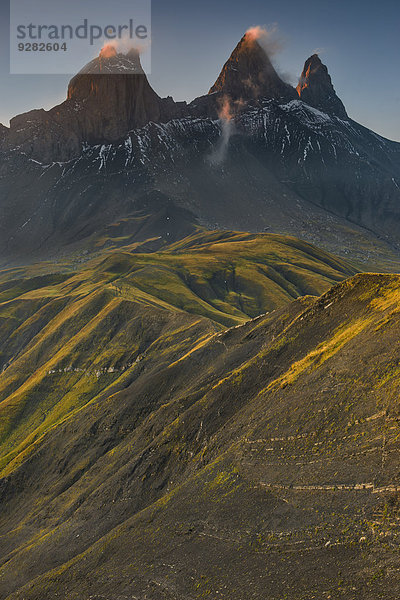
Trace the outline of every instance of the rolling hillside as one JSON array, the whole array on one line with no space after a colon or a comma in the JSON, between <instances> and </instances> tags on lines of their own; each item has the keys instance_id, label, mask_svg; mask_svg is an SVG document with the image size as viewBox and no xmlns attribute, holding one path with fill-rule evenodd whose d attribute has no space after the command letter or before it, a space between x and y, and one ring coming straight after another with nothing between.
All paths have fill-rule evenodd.
<instances>
[{"instance_id":1,"label":"rolling hillside","mask_svg":"<svg viewBox=\"0 0 400 600\"><path fill-rule=\"evenodd\" d=\"M376 600L398 598L399 474L398 469L399 276L360 274L328 290L331 284L352 274L350 266L297 240L268 235L216 234L195 234L167 251L150 255L111 251L81 265L43 265L1 273L2 376L1 437L0 596L12 600L123 598L173 599L228 598L308 599L314 597Z\"/></svg>"},{"instance_id":2,"label":"rolling hillside","mask_svg":"<svg viewBox=\"0 0 400 600\"><path fill-rule=\"evenodd\" d=\"M0 392L1 396L0 445L3 455L0 466L21 453L50 428L113 386L119 389L150 363L160 367L186 354L196 343L229 326L241 325L251 318L284 305L296 298L308 294L318 295L332 284L354 273L352 267L331 256L297 240L269 235L215 234L193 235L164 253L134 254L127 250L102 253L96 258L78 266L70 264L53 266L46 263L0 273Z\"/></svg>"},{"instance_id":3,"label":"rolling hillside","mask_svg":"<svg viewBox=\"0 0 400 600\"><path fill-rule=\"evenodd\" d=\"M297 598L330 597L396 598L398 594L398 361L398 276L361 275L335 287L319 299L308 296L274 312L224 332L207 333L182 354L147 358L136 374L119 387L110 388L51 429L21 456L16 456L2 472L2 544L4 555L0 576L3 597L43 599L55 593L62 598L124 598L127 591L132 597L165 598L242 597Z\"/></svg>"}]
</instances>

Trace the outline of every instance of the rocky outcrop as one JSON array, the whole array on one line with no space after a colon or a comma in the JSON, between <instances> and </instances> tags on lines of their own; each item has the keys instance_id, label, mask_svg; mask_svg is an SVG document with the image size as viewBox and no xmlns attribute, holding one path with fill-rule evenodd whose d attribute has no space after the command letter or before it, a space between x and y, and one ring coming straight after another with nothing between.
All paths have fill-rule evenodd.
<instances>
[{"instance_id":1,"label":"rocky outcrop","mask_svg":"<svg viewBox=\"0 0 400 600\"><path fill-rule=\"evenodd\" d=\"M42 162L65 161L76 157L81 153L83 144L115 143L122 139L130 130L141 127L150 122L165 122L185 114L186 103L175 103L172 98L161 99L151 87L141 66L139 56L135 50L125 55L115 53L106 57L101 54L87 65L70 82L66 101L49 111L37 110L20 115L11 120L10 133L5 143L8 148L18 148L32 157Z\"/></svg>"},{"instance_id":2,"label":"rocky outcrop","mask_svg":"<svg viewBox=\"0 0 400 600\"><path fill-rule=\"evenodd\" d=\"M266 52L257 39L247 32L240 41L223 67L219 76L207 94L196 99L189 105L191 115L205 118L209 117L213 118L217 117L230 118L246 109L251 105L261 105L262 100L274 100L278 103L285 103L298 98L296 90L280 78L272 64Z\"/></svg>"},{"instance_id":3,"label":"rocky outcrop","mask_svg":"<svg viewBox=\"0 0 400 600\"><path fill-rule=\"evenodd\" d=\"M71 80L68 90L68 98L69 102L85 109L79 111L80 130L83 138L90 143L119 141L131 129L142 127L151 121L158 122L164 122L176 117L181 116L184 111L185 103L177 104L171 98L161 99L151 87L140 63L139 53L132 49L127 55L118 54L105 58L101 55L87 65Z\"/></svg>"},{"instance_id":4,"label":"rocky outcrop","mask_svg":"<svg viewBox=\"0 0 400 600\"><path fill-rule=\"evenodd\" d=\"M348 118L346 110L342 102L336 93L326 66L322 63L318 55L314 53L306 62L297 87L297 91L300 99L311 106L329 114L337 116L344 119Z\"/></svg>"},{"instance_id":5,"label":"rocky outcrop","mask_svg":"<svg viewBox=\"0 0 400 600\"><path fill-rule=\"evenodd\" d=\"M222 94L236 101L246 101L257 100L261 98L278 100L284 102L297 98L297 94L293 87L283 81L278 75L265 51L257 40L247 33L239 43L224 66L217 80L210 90L208 94Z\"/></svg>"}]
</instances>

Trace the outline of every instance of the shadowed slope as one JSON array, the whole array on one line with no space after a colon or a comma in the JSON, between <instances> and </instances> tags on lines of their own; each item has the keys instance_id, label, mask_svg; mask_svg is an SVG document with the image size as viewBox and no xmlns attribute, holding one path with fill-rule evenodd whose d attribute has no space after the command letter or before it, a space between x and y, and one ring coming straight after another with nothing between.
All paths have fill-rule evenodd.
<instances>
[{"instance_id":1,"label":"shadowed slope","mask_svg":"<svg viewBox=\"0 0 400 600\"><path fill-rule=\"evenodd\" d=\"M315 595L338 598L391 599L398 598L398 480L399 294L399 276L360 275L335 287L319 299L305 297L286 308L195 343L187 354L156 369L145 370L116 394L105 393L43 437L24 462L11 464L2 483L2 543L5 554L0 574L0 587L5 598L39 600L55 593L61 598L145 596L152 600L215 597L304 599Z\"/></svg>"}]
</instances>

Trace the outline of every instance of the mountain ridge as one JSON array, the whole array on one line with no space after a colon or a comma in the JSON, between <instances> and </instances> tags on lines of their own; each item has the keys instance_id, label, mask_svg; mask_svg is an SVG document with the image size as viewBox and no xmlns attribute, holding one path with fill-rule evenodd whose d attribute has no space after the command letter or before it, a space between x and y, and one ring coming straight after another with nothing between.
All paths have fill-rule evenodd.
<instances>
[{"instance_id":1,"label":"mountain ridge","mask_svg":"<svg viewBox=\"0 0 400 600\"><path fill-rule=\"evenodd\" d=\"M104 58L97 58L72 79L66 101L50 111L36 111L14 118L11 130L0 130L0 150L2 163L0 227L4 233L0 250L4 262L18 260L27 254L39 257L48 251L57 253L80 246L84 249L107 236L117 223L133 224L131 235L138 235L137 241L144 242L144 236L139 233L141 218L152 222L152 247L165 244L172 233L159 215L174 215L174 235L200 225L215 229L243 229L290 234L307 240L362 262L365 247L368 261L378 247L388 255L388 268L395 268L400 245L397 222L400 218L400 144L386 140L344 116L326 68L314 55L310 64L317 64L317 75L306 63L302 94L314 94L308 105L297 96L297 92L281 80L258 42L244 36L225 65L241 65L240 73L224 66L217 81L219 89L190 103L175 103L172 98L161 99L151 87L145 75L104 75L100 69L127 59L114 52ZM265 93L272 89L280 98L257 97L242 81L246 74L255 78L266 71L268 76L261 86ZM291 100L281 100L281 89L290 91ZM250 90L246 102L240 97Z\"/></svg>"},{"instance_id":2,"label":"mountain ridge","mask_svg":"<svg viewBox=\"0 0 400 600\"><path fill-rule=\"evenodd\" d=\"M35 440L19 458L8 456L0 488L3 509L0 522L4 552L0 566L0 588L6 600L39 600L55 592L62 598L75 599L87 595L145 595L153 600L211 596L251 598L260 597L298 599L321 593L326 596L338 593L346 600L359 596L369 600L398 598L398 427L398 275L364 274L338 284L322 296L301 298L287 306L225 331L213 331L203 320L182 333L171 312L158 319L152 334L163 338L149 345L141 360L126 373L103 371L98 378L102 386L107 378L118 378L91 402ZM69 397L67 381L96 386L96 374L65 370L48 374ZM123 306L119 313L129 320L129 331L142 330L140 308ZM115 356L124 350L124 338L118 332ZM108 319L109 332L116 322ZM90 349L81 344L80 353Z\"/></svg>"},{"instance_id":3,"label":"mountain ridge","mask_svg":"<svg viewBox=\"0 0 400 600\"><path fill-rule=\"evenodd\" d=\"M247 104L264 99L285 103L307 94L282 81L273 66L265 50L250 34L246 33L235 48L208 94L195 99L189 105L185 102L175 102L170 96L162 100L150 85L141 65L139 52L133 49L124 54L118 52L111 46L104 48L99 55L85 66L73 77L68 86L67 99L59 105L48 111L41 109L18 115L10 120L10 127L0 131L5 150L17 147L36 160L49 162L54 161L67 161L79 156L83 144L118 143L130 130L142 127L150 122L165 123L176 118L192 117L217 118L221 110L221 105L226 98L235 105L235 111L245 109ZM329 86L321 85L318 92L320 97L330 93ZM326 68L321 62L321 70L326 72L326 77L331 81ZM113 76L109 81L107 75Z\"/></svg>"}]
</instances>

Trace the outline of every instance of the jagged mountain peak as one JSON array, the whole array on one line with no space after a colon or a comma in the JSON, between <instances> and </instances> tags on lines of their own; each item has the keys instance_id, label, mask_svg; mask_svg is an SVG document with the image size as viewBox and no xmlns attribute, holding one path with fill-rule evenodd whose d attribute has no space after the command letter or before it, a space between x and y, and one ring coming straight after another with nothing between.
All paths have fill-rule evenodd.
<instances>
[{"instance_id":1,"label":"jagged mountain peak","mask_svg":"<svg viewBox=\"0 0 400 600\"><path fill-rule=\"evenodd\" d=\"M159 121L162 113L162 100L150 85L140 63L139 53L133 50L126 54L118 53L113 47L106 47L97 57L86 65L69 83L67 99L72 107L76 106L77 112L80 122L80 137L90 143L99 143L106 140L115 141L119 139L128 131L133 128L142 126L152 120Z\"/></svg>"},{"instance_id":2,"label":"jagged mountain peak","mask_svg":"<svg viewBox=\"0 0 400 600\"><path fill-rule=\"evenodd\" d=\"M144 75L140 60L140 55L139 51L133 48L126 53L117 52L117 49L111 45L106 45L100 52L98 56L83 67L78 74L102 74L107 75L111 74L122 75Z\"/></svg>"},{"instance_id":3,"label":"jagged mountain peak","mask_svg":"<svg viewBox=\"0 0 400 600\"><path fill-rule=\"evenodd\" d=\"M318 54L313 54L305 63L297 88L298 94L301 100L318 109L341 118L347 118L347 113L343 103L337 95L333 86L332 81L327 68L322 62Z\"/></svg>"},{"instance_id":4,"label":"jagged mountain peak","mask_svg":"<svg viewBox=\"0 0 400 600\"><path fill-rule=\"evenodd\" d=\"M133 48L125 54L119 52L112 46L110 45L103 48L98 56L83 67L72 79L69 84L68 91L68 99L80 99L97 93L104 87L109 92L123 88L127 89L132 88L151 89L141 65L139 52ZM132 90L136 94L140 89ZM109 75L115 76L108 80ZM156 94L151 90L154 95Z\"/></svg>"},{"instance_id":5,"label":"jagged mountain peak","mask_svg":"<svg viewBox=\"0 0 400 600\"><path fill-rule=\"evenodd\" d=\"M271 62L266 52L256 37L247 32L240 41L225 64L217 80L210 90L208 94L221 93L230 97L235 100L249 100L263 98L276 99L286 101L297 98L295 90L288 84L282 81Z\"/></svg>"},{"instance_id":6,"label":"jagged mountain peak","mask_svg":"<svg viewBox=\"0 0 400 600\"><path fill-rule=\"evenodd\" d=\"M184 103L175 103L171 97L162 98L153 90L141 66L139 52L133 49L125 54L117 52L112 46L106 46L97 57L84 66L79 73L72 78L68 87L67 99L61 104L48 111L38 110L16 116L10 123L10 133L0 131L0 141L4 147L19 147L35 158L44 162L50 162L56 160L69 160L79 155L82 150L82 143L94 144L113 143L120 141L130 130L141 127L151 122L166 122L174 118L182 116L185 107Z\"/></svg>"}]
</instances>

